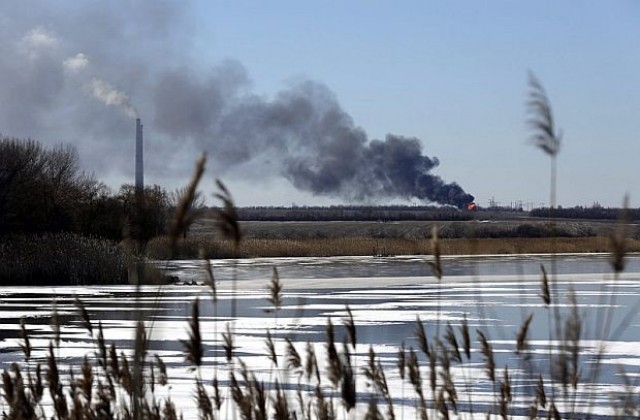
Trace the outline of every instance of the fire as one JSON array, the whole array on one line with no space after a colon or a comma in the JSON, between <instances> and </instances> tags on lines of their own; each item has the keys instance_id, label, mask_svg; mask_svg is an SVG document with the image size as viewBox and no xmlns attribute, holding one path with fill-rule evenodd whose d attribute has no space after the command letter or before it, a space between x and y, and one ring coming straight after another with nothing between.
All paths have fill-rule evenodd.
<instances>
[{"instance_id":1,"label":"fire","mask_svg":"<svg viewBox=\"0 0 640 420\"><path fill-rule=\"evenodd\" d=\"M473 202L471 202L466 205L466 209L470 211L477 211L478 209L477 205Z\"/></svg>"}]
</instances>

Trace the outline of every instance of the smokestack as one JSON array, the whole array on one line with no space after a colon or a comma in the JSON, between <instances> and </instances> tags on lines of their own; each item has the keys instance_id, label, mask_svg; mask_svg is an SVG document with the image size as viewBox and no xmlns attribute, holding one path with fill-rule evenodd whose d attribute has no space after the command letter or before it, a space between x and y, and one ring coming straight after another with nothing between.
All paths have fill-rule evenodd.
<instances>
[{"instance_id":1,"label":"smokestack","mask_svg":"<svg viewBox=\"0 0 640 420\"><path fill-rule=\"evenodd\" d=\"M141 192L144 188L144 179L143 156L143 126L141 122L140 118L136 118L136 129L135 170L135 185L136 191Z\"/></svg>"}]
</instances>

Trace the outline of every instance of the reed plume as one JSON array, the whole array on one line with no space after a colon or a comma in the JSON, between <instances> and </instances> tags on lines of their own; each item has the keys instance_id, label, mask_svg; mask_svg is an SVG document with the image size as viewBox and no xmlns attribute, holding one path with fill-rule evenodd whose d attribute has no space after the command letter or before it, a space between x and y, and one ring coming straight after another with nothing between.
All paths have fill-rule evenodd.
<instances>
[{"instance_id":1,"label":"reed plume","mask_svg":"<svg viewBox=\"0 0 640 420\"><path fill-rule=\"evenodd\" d=\"M355 350L357 341L356 328L352 312L348 304L346 307L347 317L343 318L343 323L347 331L349 340L353 350Z\"/></svg>"},{"instance_id":2,"label":"reed plume","mask_svg":"<svg viewBox=\"0 0 640 420\"><path fill-rule=\"evenodd\" d=\"M421 351L428 357L430 357L430 351L427 336L425 332L424 326L418 314L416 320L415 335L418 341L418 345Z\"/></svg>"},{"instance_id":3,"label":"reed plume","mask_svg":"<svg viewBox=\"0 0 640 420\"><path fill-rule=\"evenodd\" d=\"M326 347L328 367L327 368L327 377L336 389L340 382L342 375L342 362L336 348L335 342L334 325L329 317L326 329Z\"/></svg>"},{"instance_id":4,"label":"reed plume","mask_svg":"<svg viewBox=\"0 0 640 420\"><path fill-rule=\"evenodd\" d=\"M283 286L278 274L277 268L274 266L272 269L272 274L268 289L269 289L269 295L267 299L273 306L273 311L277 312L280 308L282 306L283 298L282 292ZM268 312L272 310L267 310Z\"/></svg>"},{"instance_id":5,"label":"reed plume","mask_svg":"<svg viewBox=\"0 0 640 420\"><path fill-rule=\"evenodd\" d=\"M196 163L195 170L191 180L181 196L180 196L178 204L176 208L175 215L170 231L170 247L172 258L175 256L176 245L179 239L184 236L187 231L194 220L193 205L195 201L197 193L197 187L205 171L206 158L206 154L203 153Z\"/></svg>"},{"instance_id":6,"label":"reed plume","mask_svg":"<svg viewBox=\"0 0 640 420\"><path fill-rule=\"evenodd\" d=\"M541 264L540 266L542 274L541 283L542 292L541 296L545 305L549 305L551 302L551 296L549 286L549 282L547 274L545 267Z\"/></svg>"},{"instance_id":7,"label":"reed plume","mask_svg":"<svg viewBox=\"0 0 640 420\"><path fill-rule=\"evenodd\" d=\"M533 317L533 312L526 319L519 329L516 340L516 354L520 354L526 351L528 347L527 342L527 338L529 327ZM529 354L524 355L524 359L527 360L531 357Z\"/></svg>"},{"instance_id":8,"label":"reed plume","mask_svg":"<svg viewBox=\"0 0 640 420\"><path fill-rule=\"evenodd\" d=\"M286 342L286 346L285 350L287 363L287 368L299 374L302 374L302 360L300 355L293 344L290 338L286 336L285 340Z\"/></svg>"},{"instance_id":9,"label":"reed plume","mask_svg":"<svg viewBox=\"0 0 640 420\"><path fill-rule=\"evenodd\" d=\"M530 116L527 122L533 131L532 138L533 143L551 157L555 157L559 151L561 142L562 132L556 129L551 104L545 90L533 72L529 72L528 77L529 93L529 97L527 101L527 112Z\"/></svg>"},{"instance_id":10,"label":"reed plume","mask_svg":"<svg viewBox=\"0 0 640 420\"><path fill-rule=\"evenodd\" d=\"M199 317L199 299L196 298L192 306L192 315L189 322L188 340L181 340L186 351L186 360L193 365L192 370L200 367L202 363L202 359L204 352L200 330Z\"/></svg>"},{"instance_id":11,"label":"reed plume","mask_svg":"<svg viewBox=\"0 0 640 420\"><path fill-rule=\"evenodd\" d=\"M480 330L476 330L479 340L481 344L481 352L485 359L485 371L488 377L492 383L495 383L495 362L493 354L493 350L486 337Z\"/></svg>"},{"instance_id":12,"label":"reed plume","mask_svg":"<svg viewBox=\"0 0 640 420\"><path fill-rule=\"evenodd\" d=\"M217 227L223 234L227 238L233 241L234 247L237 250L241 242L242 236L239 224L239 218L231 194L224 184L220 180L216 180L216 182L219 192L214 194L214 197L218 198L222 203L222 207L216 210Z\"/></svg>"}]
</instances>

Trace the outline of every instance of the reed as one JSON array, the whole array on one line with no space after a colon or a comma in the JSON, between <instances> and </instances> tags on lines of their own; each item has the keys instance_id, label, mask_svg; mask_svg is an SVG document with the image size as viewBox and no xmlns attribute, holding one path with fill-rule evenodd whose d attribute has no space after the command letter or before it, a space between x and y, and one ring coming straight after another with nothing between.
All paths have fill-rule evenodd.
<instances>
[{"instance_id":1,"label":"reed","mask_svg":"<svg viewBox=\"0 0 640 420\"><path fill-rule=\"evenodd\" d=\"M343 256L375 256L379 257L409 255L431 255L431 239L408 239L386 238L379 239L367 237L305 239L249 238L242 241L242 249L235 250L232 241L204 236L192 236L177 243L175 258L180 259L194 259L198 258L213 259L273 257L320 257ZM552 238L497 238L475 239L453 239L439 238L441 255L548 254L552 244ZM554 238L557 253L605 253L611 250L611 239L607 236L598 237ZM148 258L159 260L169 259L172 255L165 250L168 242L165 238L156 238L147 245ZM640 240L627 237L624 241L626 252L640 252Z\"/></svg>"}]
</instances>

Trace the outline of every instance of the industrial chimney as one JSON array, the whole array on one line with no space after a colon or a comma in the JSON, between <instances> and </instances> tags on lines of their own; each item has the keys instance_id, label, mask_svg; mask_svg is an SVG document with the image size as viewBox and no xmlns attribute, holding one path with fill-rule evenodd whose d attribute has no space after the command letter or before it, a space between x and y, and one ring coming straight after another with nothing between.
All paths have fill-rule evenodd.
<instances>
[{"instance_id":1,"label":"industrial chimney","mask_svg":"<svg viewBox=\"0 0 640 420\"><path fill-rule=\"evenodd\" d=\"M143 126L141 122L140 118L136 118L136 133L135 166L135 185L136 191L141 192L144 190L144 179L143 156Z\"/></svg>"}]
</instances>

